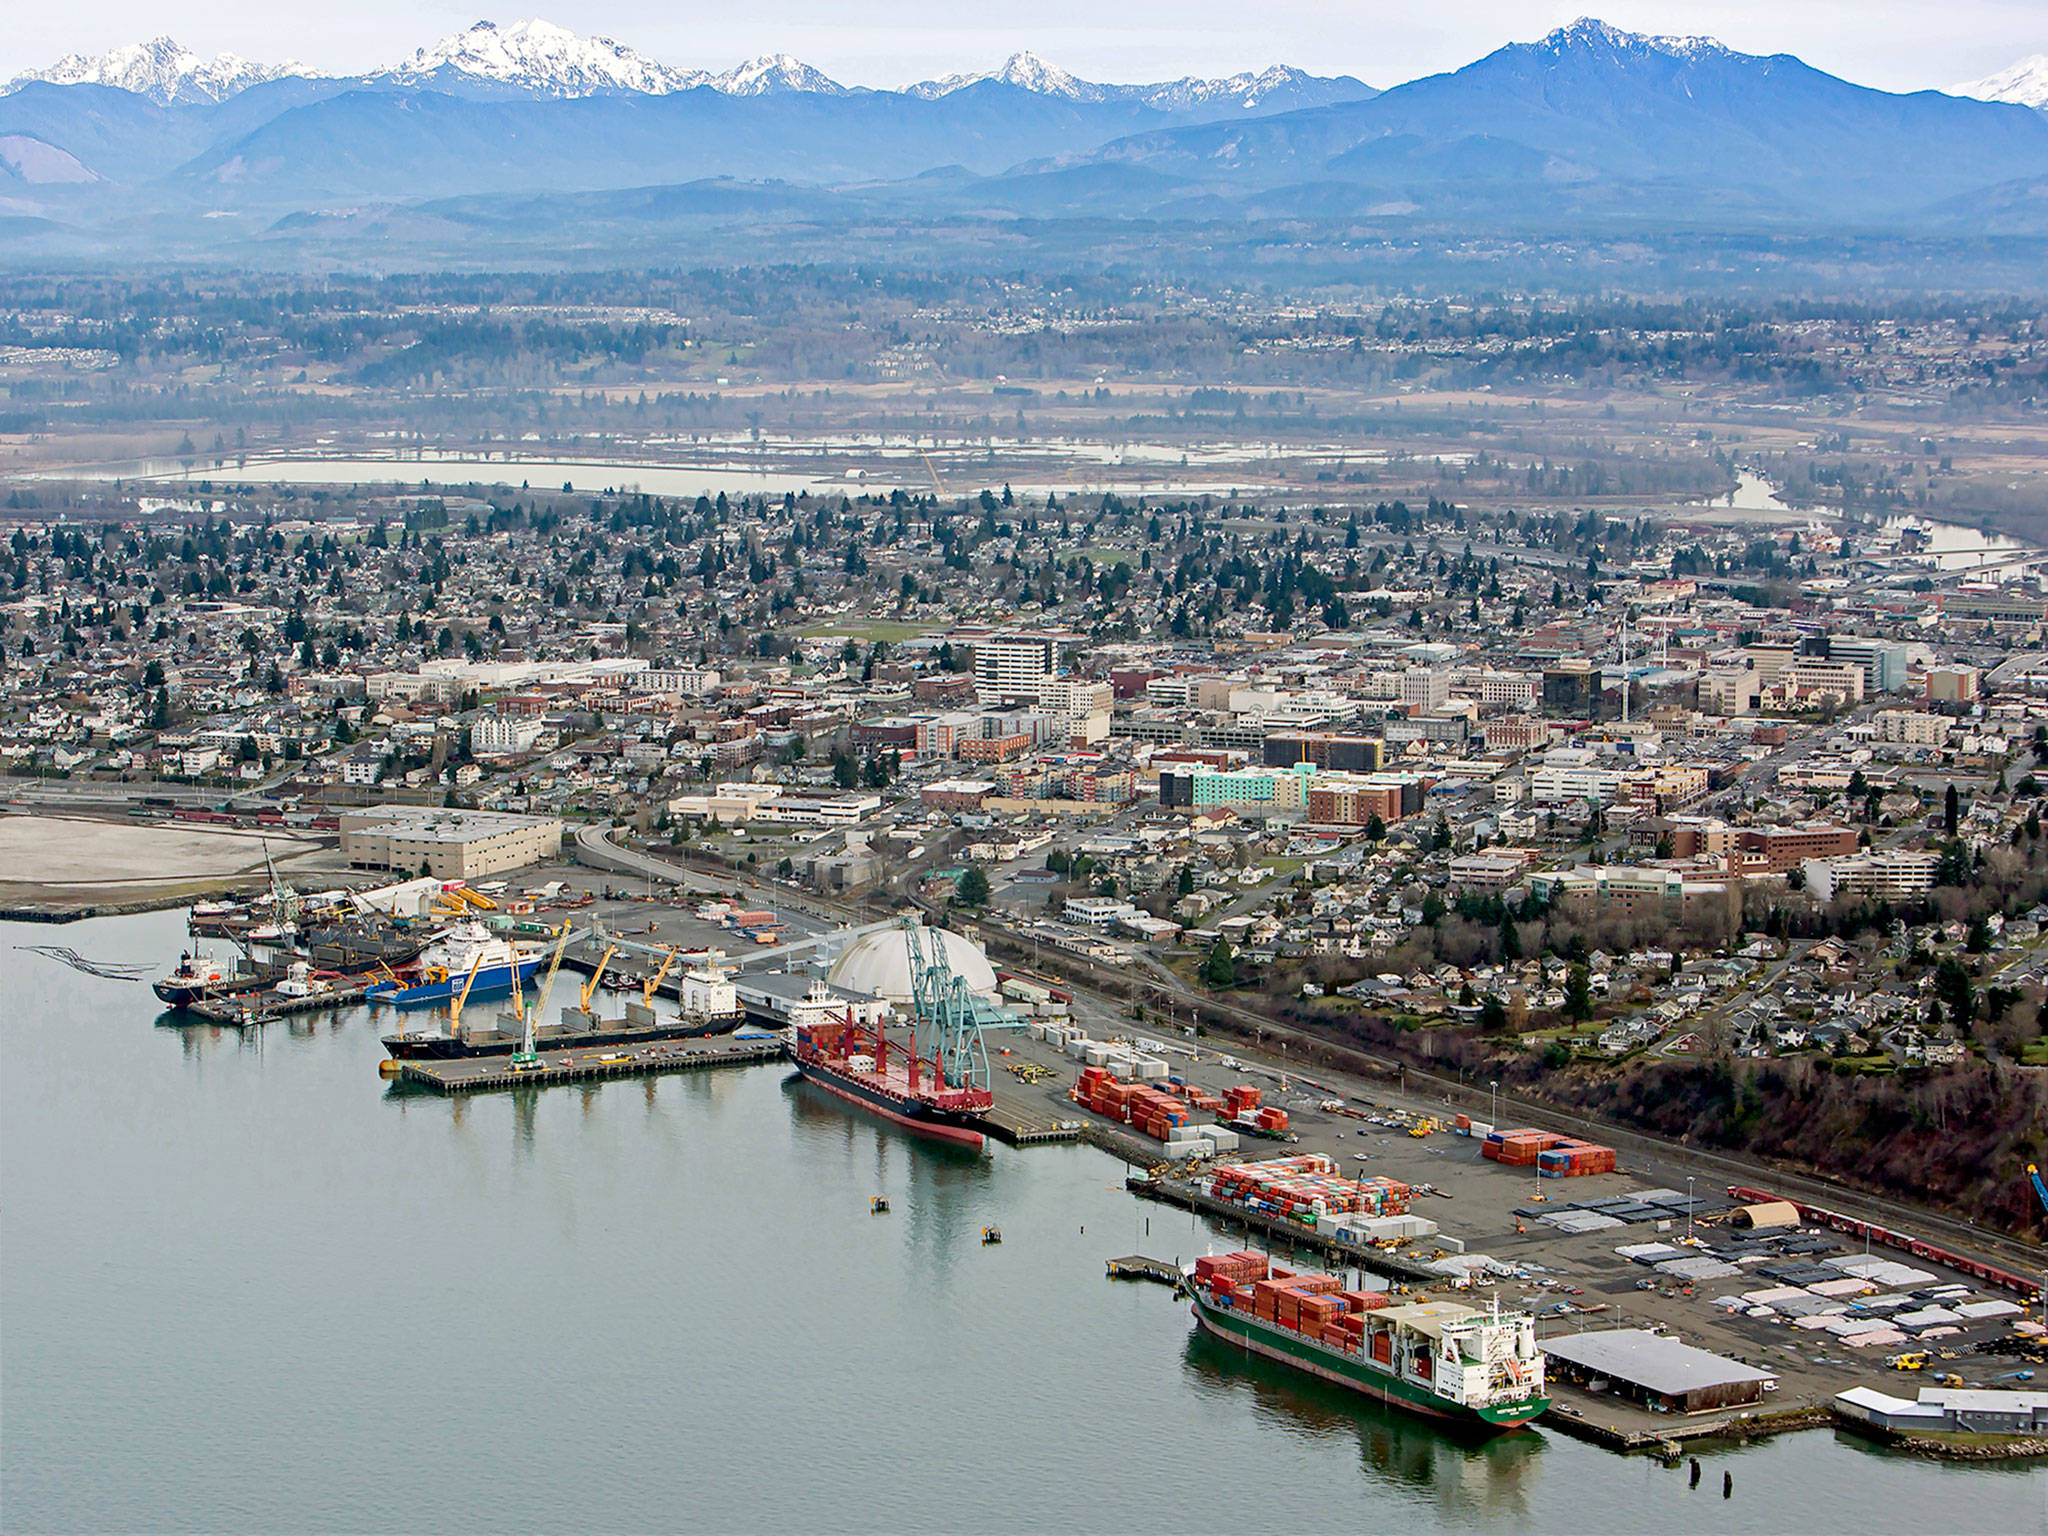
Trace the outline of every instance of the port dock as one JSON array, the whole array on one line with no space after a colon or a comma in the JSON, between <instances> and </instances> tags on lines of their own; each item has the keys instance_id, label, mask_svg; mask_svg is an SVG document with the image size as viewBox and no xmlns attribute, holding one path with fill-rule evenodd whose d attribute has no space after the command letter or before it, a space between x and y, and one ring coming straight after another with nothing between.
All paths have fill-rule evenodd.
<instances>
[{"instance_id":1,"label":"port dock","mask_svg":"<svg viewBox=\"0 0 2048 1536\"><path fill-rule=\"evenodd\" d=\"M1082 1136L1079 1115L1062 1115L1057 1105L1041 1097L1022 1092L999 1080L990 1085L995 1102L986 1115L977 1118L980 1128L1014 1147L1077 1141Z\"/></svg>"},{"instance_id":2,"label":"port dock","mask_svg":"<svg viewBox=\"0 0 2048 1536\"><path fill-rule=\"evenodd\" d=\"M722 1067L755 1065L787 1059L786 1046L779 1037L745 1034L660 1041L632 1048L595 1046L538 1052L539 1066L515 1068L510 1054L445 1060L407 1060L397 1063L396 1080L444 1094L452 1094L551 1085Z\"/></svg>"},{"instance_id":3,"label":"port dock","mask_svg":"<svg viewBox=\"0 0 2048 1536\"><path fill-rule=\"evenodd\" d=\"M1178 1291L1185 1285L1185 1277L1180 1269L1168 1262L1140 1255L1134 1255L1106 1260L1107 1277L1114 1279L1131 1279L1155 1282L1169 1286Z\"/></svg>"},{"instance_id":4,"label":"port dock","mask_svg":"<svg viewBox=\"0 0 2048 1536\"><path fill-rule=\"evenodd\" d=\"M352 1005L364 999L369 981L357 979L348 984L309 994L285 994L272 991L235 993L188 1004L185 1011L214 1023L238 1026L258 1025L284 1016Z\"/></svg>"}]
</instances>

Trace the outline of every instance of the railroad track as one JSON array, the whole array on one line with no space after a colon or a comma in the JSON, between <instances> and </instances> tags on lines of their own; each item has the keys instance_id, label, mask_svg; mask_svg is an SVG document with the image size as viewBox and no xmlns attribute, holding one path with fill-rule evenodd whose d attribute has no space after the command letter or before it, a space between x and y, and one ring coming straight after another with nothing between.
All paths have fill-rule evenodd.
<instances>
[{"instance_id":1,"label":"railroad track","mask_svg":"<svg viewBox=\"0 0 2048 1536\"><path fill-rule=\"evenodd\" d=\"M1547 1127L1579 1131L1627 1153L1685 1163L1721 1174L1732 1183L1759 1185L1884 1224L1911 1228L1987 1260L2038 1271L2048 1264L2048 1250L1985 1230L1965 1220L1768 1162L1666 1140L1606 1118L1503 1091L1496 1102ZM1110 972L1078 956L1041 945L1036 964L1104 1002L1119 999L1170 1008L1204 1024L1225 1024L1257 1046L1279 1041L1304 1048L1299 1070L1282 1061L1279 1069L1307 1079L1312 1067L1403 1080L1409 1088L1440 1092L1465 1109L1488 1105L1491 1091L1424 1067L1334 1042L1251 1009L1172 987L1139 972ZM997 921L984 920L984 928L1012 949L1027 954L1032 947Z\"/></svg>"}]
</instances>

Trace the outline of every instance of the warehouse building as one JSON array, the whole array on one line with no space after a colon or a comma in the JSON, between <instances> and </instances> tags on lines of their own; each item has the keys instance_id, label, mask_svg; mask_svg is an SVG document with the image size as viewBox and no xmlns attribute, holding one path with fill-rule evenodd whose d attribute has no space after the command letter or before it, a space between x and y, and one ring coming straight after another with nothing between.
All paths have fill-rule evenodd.
<instances>
[{"instance_id":1,"label":"warehouse building","mask_svg":"<svg viewBox=\"0 0 2048 1536\"><path fill-rule=\"evenodd\" d=\"M1675 1338L1641 1329L1615 1329L1566 1335L1542 1342L1551 1376L1583 1386L1605 1381L1608 1391L1666 1412L1693 1413L1759 1403L1776 1382L1775 1375L1685 1344Z\"/></svg>"},{"instance_id":2,"label":"warehouse building","mask_svg":"<svg viewBox=\"0 0 2048 1536\"><path fill-rule=\"evenodd\" d=\"M477 811L391 805L342 812L340 819L341 852L350 867L426 873L440 879L468 879L522 868L561 855L563 824L558 818Z\"/></svg>"}]
</instances>

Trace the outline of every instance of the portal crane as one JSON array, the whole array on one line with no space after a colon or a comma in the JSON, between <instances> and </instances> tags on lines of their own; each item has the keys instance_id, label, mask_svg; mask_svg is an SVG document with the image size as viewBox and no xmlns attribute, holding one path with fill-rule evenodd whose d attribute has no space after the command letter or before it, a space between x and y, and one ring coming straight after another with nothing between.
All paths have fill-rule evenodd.
<instances>
[{"instance_id":1,"label":"portal crane","mask_svg":"<svg viewBox=\"0 0 2048 1536\"><path fill-rule=\"evenodd\" d=\"M571 925L566 919L558 930L557 943L541 988L532 1009L522 1011L522 1037L520 1049L513 1057L513 1066L517 1069L529 1069L540 1064L534 1042L535 1017L544 1017L561 961L566 948Z\"/></svg>"}]
</instances>

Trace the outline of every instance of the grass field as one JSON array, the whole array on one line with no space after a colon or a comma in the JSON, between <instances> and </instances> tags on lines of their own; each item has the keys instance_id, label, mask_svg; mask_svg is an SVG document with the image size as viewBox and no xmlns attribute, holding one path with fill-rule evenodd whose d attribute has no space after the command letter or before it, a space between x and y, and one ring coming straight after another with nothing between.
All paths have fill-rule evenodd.
<instances>
[{"instance_id":1,"label":"grass field","mask_svg":"<svg viewBox=\"0 0 2048 1536\"><path fill-rule=\"evenodd\" d=\"M874 619L865 619L848 616L821 621L806 627L799 633L808 638L841 637L862 641L896 644L928 632L933 628L930 624Z\"/></svg>"}]
</instances>

